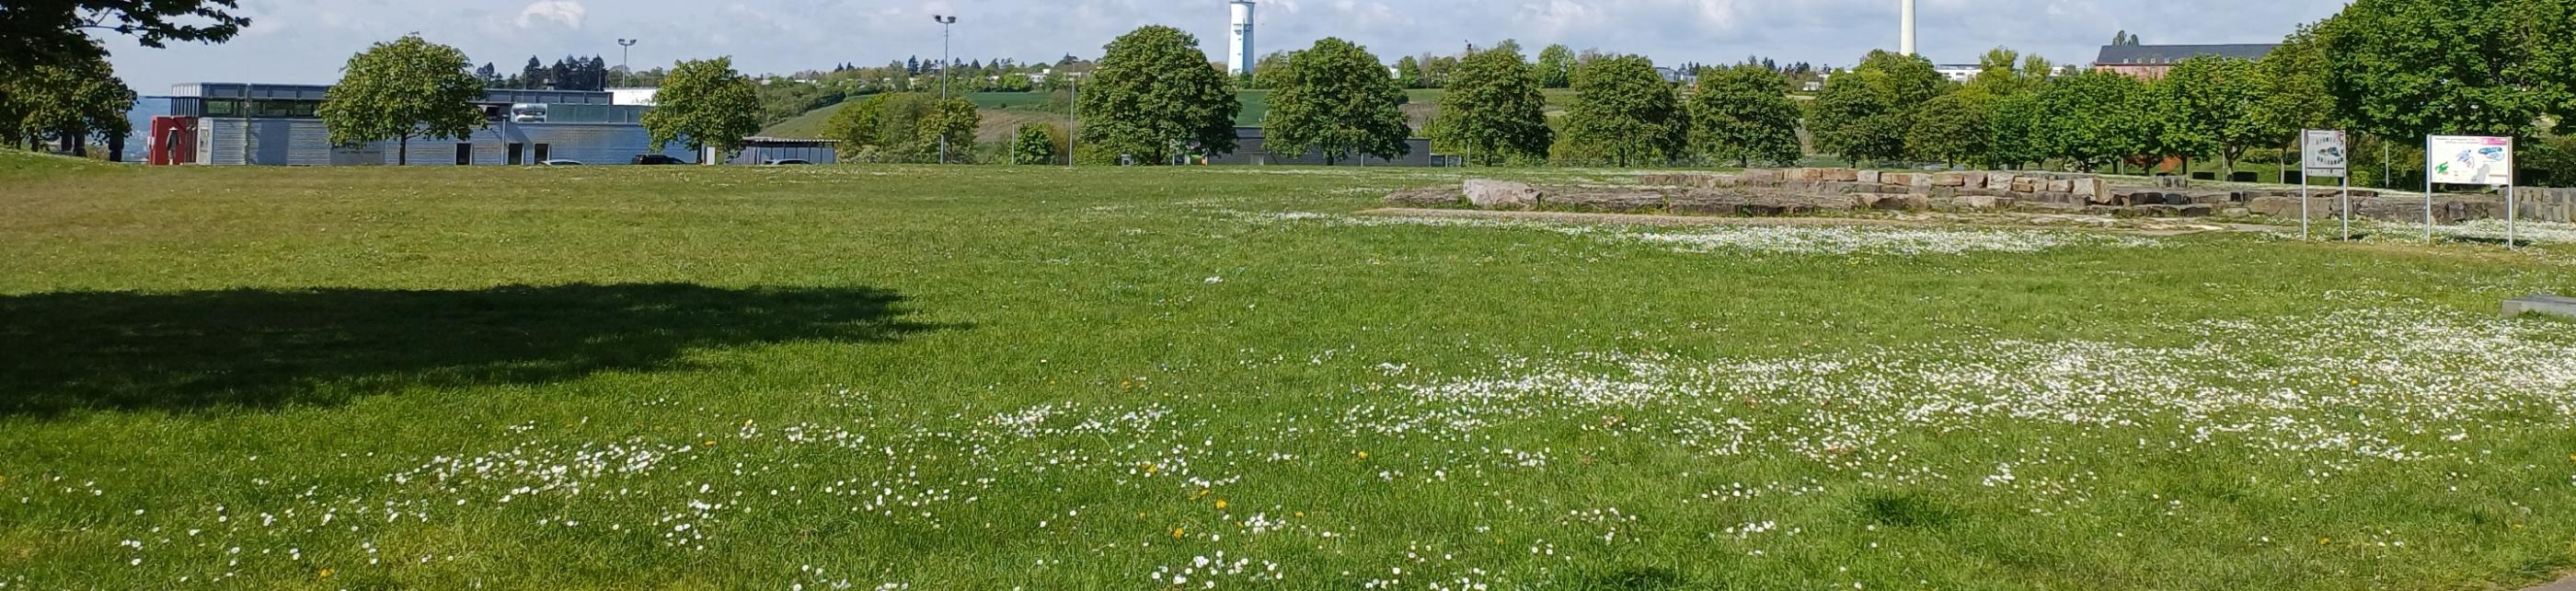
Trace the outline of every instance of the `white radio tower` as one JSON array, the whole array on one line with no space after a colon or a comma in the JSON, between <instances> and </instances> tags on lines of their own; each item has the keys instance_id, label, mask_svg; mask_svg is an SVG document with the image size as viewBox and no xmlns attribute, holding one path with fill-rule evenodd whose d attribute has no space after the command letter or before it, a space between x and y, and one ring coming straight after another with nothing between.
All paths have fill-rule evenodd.
<instances>
[{"instance_id":1,"label":"white radio tower","mask_svg":"<svg viewBox=\"0 0 2576 591\"><path fill-rule=\"evenodd\" d=\"M1259 57L1255 54L1255 23L1254 19L1255 7L1253 0L1233 0L1231 4L1232 24L1229 51L1229 73L1238 76L1251 74Z\"/></svg>"},{"instance_id":2,"label":"white radio tower","mask_svg":"<svg viewBox=\"0 0 2576 591\"><path fill-rule=\"evenodd\" d=\"M1901 27L1900 36L1900 53L1910 56L1917 54L1916 28L1916 0L1900 0L1901 5L1900 12Z\"/></svg>"}]
</instances>

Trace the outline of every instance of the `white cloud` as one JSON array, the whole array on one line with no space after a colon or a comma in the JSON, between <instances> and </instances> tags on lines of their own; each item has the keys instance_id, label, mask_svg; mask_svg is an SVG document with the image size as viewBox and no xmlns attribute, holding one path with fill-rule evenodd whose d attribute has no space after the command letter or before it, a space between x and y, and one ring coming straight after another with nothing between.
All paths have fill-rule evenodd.
<instances>
[{"instance_id":1,"label":"white cloud","mask_svg":"<svg viewBox=\"0 0 2576 591\"><path fill-rule=\"evenodd\" d=\"M587 12L586 8L575 0L541 0L527 5L520 13L515 22L520 28L527 28L549 21L573 29L581 28Z\"/></svg>"}]
</instances>

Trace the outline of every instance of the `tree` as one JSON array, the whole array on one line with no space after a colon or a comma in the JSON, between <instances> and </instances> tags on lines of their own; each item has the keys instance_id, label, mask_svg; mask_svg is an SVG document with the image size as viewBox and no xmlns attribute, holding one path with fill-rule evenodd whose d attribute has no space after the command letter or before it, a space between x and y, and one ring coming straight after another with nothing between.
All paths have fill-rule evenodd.
<instances>
[{"instance_id":1,"label":"tree","mask_svg":"<svg viewBox=\"0 0 2576 591\"><path fill-rule=\"evenodd\" d=\"M1857 165L1864 160L1882 162L1904 157L1906 127L1903 117L1892 108L1880 90L1858 76L1846 73L1831 77L1809 106L1809 127L1819 150L1840 155Z\"/></svg>"},{"instance_id":2,"label":"tree","mask_svg":"<svg viewBox=\"0 0 2576 591\"><path fill-rule=\"evenodd\" d=\"M1448 144L1464 148L1473 159L1490 165L1504 162L1514 157L1545 158L1554 139L1544 111L1545 102L1535 70L1518 53L1500 50L1479 52L1461 61L1450 88L1442 95L1435 136Z\"/></svg>"},{"instance_id":3,"label":"tree","mask_svg":"<svg viewBox=\"0 0 2576 591\"><path fill-rule=\"evenodd\" d=\"M1039 165L1052 163L1056 153L1057 144L1048 124L1027 123L1019 126L1013 146L1013 162L1017 164Z\"/></svg>"},{"instance_id":4,"label":"tree","mask_svg":"<svg viewBox=\"0 0 2576 591\"><path fill-rule=\"evenodd\" d=\"M2576 48L2576 0L2505 0L2466 4L2425 0L2359 0L2319 26L2328 53L2326 88L2337 98L2337 114L2362 131L2390 138L2418 138L2432 134L2532 135L2543 118L2553 118L2561 130L2576 129Z\"/></svg>"},{"instance_id":5,"label":"tree","mask_svg":"<svg viewBox=\"0 0 2576 591\"><path fill-rule=\"evenodd\" d=\"M1709 158L1734 161L1738 166L1750 166L1755 161L1778 163L1794 162L1803 155L1796 131L1801 113L1797 105L1788 97L1787 79L1774 70L1750 62L1704 76L1690 104L1691 146Z\"/></svg>"},{"instance_id":6,"label":"tree","mask_svg":"<svg viewBox=\"0 0 2576 591\"><path fill-rule=\"evenodd\" d=\"M2159 130L2163 145L2175 149L2171 153L2188 156L2215 152L2221 156L2229 173L2233 173L2236 159L2248 148L2258 145L2277 145L2295 130L2273 128L2270 121L2256 115L2257 88L2255 64L2247 60L2206 55L2189 58L2177 64L2157 85L2156 105L2163 113Z\"/></svg>"},{"instance_id":7,"label":"tree","mask_svg":"<svg viewBox=\"0 0 2576 591\"><path fill-rule=\"evenodd\" d=\"M1172 27L1147 25L1112 41L1084 88L1080 108L1084 124L1079 131L1084 141L1118 153L1139 157L1146 163L1163 163L1182 153L1221 154L1235 149L1234 119L1241 106L1227 76L1210 66L1195 37Z\"/></svg>"},{"instance_id":8,"label":"tree","mask_svg":"<svg viewBox=\"0 0 2576 591\"><path fill-rule=\"evenodd\" d=\"M2116 33L2110 45L2119 46L2132 46L2141 45L2141 41L2139 37L2124 30L2122 30Z\"/></svg>"},{"instance_id":9,"label":"tree","mask_svg":"<svg viewBox=\"0 0 2576 591\"><path fill-rule=\"evenodd\" d=\"M750 79L733 69L730 56L709 60L690 60L677 63L656 94L656 107L646 113L641 122L650 137L653 150L660 151L672 141L683 141L694 152L704 153L707 148L716 148L719 158L730 158L744 146L744 138L760 131L759 99Z\"/></svg>"},{"instance_id":10,"label":"tree","mask_svg":"<svg viewBox=\"0 0 2576 591\"><path fill-rule=\"evenodd\" d=\"M100 56L73 62L35 65L14 75L0 76L0 146L43 143L49 139L67 145L72 153L86 156L88 142L94 140L113 145L133 131L126 115L136 101L136 94L114 75L112 66Z\"/></svg>"},{"instance_id":11,"label":"tree","mask_svg":"<svg viewBox=\"0 0 2576 591\"><path fill-rule=\"evenodd\" d=\"M408 165L408 142L412 137L464 139L486 123L483 112L473 104L484 97L483 81L469 74L467 56L456 48L431 43L415 34L387 43L379 43L349 59L339 82L327 91L318 112L333 144L348 145L391 139L398 142L398 164Z\"/></svg>"},{"instance_id":12,"label":"tree","mask_svg":"<svg viewBox=\"0 0 2576 591\"><path fill-rule=\"evenodd\" d=\"M1872 86L1893 110L1901 112L1921 104L1946 91L1949 81L1925 58L1873 49L1850 73Z\"/></svg>"},{"instance_id":13,"label":"tree","mask_svg":"<svg viewBox=\"0 0 2576 591\"><path fill-rule=\"evenodd\" d=\"M239 8L236 0L10 0L5 8L0 8L0 49L0 76L44 65L81 69L88 62L104 60L108 53L88 35L93 30L131 36L142 47L163 48L171 41L213 43L227 42L252 22L249 17L233 14Z\"/></svg>"},{"instance_id":14,"label":"tree","mask_svg":"<svg viewBox=\"0 0 2576 591\"><path fill-rule=\"evenodd\" d=\"M2335 128L2335 99L2327 85L2328 65L2323 42L2311 26L2303 26L2255 64L2254 89L2255 100L2250 117L2259 121L2259 127L2284 134L2267 145L2286 146L2295 140L2299 130Z\"/></svg>"},{"instance_id":15,"label":"tree","mask_svg":"<svg viewBox=\"0 0 2576 591\"><path fill-rule=\"evenodd\" d=\"M539 58L531 56L521 72L519 88L526 89L535 89L544 87L547 82L548 70Z\"/></svg>"},{"instance_id":16,"label":"tree","mask_svg":"<svg viewBox=\"0 0 2576 591\"><path fill-rule=\"evenodd\" d=\"M1571 84L1571 73L1576 58L1574 52L1567 46L1560 44L1554 44L1543 49L1537 56L1537 72L1541 87L1546 88L1568 88Z\"/></svg>"},{"instance_id":17,"label":"tree","mask_svg":"<svg viewBox=\"0 0 2576 591\"><path fill-rule=\"evenodd\" d=\"M1576 71L1574 87L1578 95L1568 109L1568 132L1577 145L1599 146L1620 167L1656 160L1680 159L1687 152L1688 114L1679 104L1675 87L1657 73L1651 61L1641 56L1624 56L1595 62Z\"/></svg>"},{"instance_id":18,"label":"tree","mask_svg":"<svg viewBox=\"0 0 2576 591\"><path fill-rule=\"evenodd\" d=\"M475 76L484 81L487 87L493 86L499 82L499 76L496 68L494 64L488 62L478 67L475 71Z\"/></svg>"},{"instance_id":19,"label":"tree","mask_svg":"<svg viewBox=\"0 0 2576 591\"><path fill-rule=\"evenodd\" d=\"M2038 134L2042 116L2039 96L2047 90L2041 89L1994 98L1987 104L1985 150L1978 158L1990 166L2003 167L2017 167L2025 163L2044 160L2048 153Z\"/></svg>"},{"instance_id":20,"label":"tree","mask_svg":"<svg viewBox=\"0 0 2576 591\"><path fill-rule=\"evenodd\" d=\"M1399 84L1405 88L1424 88L1426 83L1423 77L1419 60L1412 56L1406 56L1399 59L1396 65L1394 66Z\"/></svg>"},{"instance_id":21,"label":"tree","mask_svg":"<svg viewBox=\"0 0 2576 591\"><path fill-rule=\"evenodd\" d=\"M2147 142L2151 135L2141 108L2146 88L2134 78L2110 72L2086 71L2057 80L2037 100L2038 122L2033 133L2048 156L2065 159L2088 171L2149 150Z\"/></svg>"},{"instance_id":22,"label":"tree","mask_svg":"<svg viewBox=\"0 0 2576 591\"><path fill-rule=\"evenodd\" d=\"M958 163L972 163L972 147L975 143L975 135L981 123L980 113L972 102L963 98L951 98L937 103L924 120L920 128L922 135L921 143L925 146L939 146L944 142L947 146L967 148L950 150L949 162Z\"/></svg>"},{"instance_id":23,"label":"tree","mask_svg":"<svg viewBox=\"0 0 2576 591\"><path fill-rule=\"evenodd\" d=\"M1400 107L1407 97L1386 74L1379 58L1362 47L1331 37L1317 41L1311 48L1294 53L1282 66L1281 86L1271 95L1265 142L1273 153L1299 154L1318 148L1329 166L1357 153L1393 160L1410 152L1405 140L1411 131Z\"/></svg>"},{"instance_id":24,"label":"tree","mask_svg":"<svg viewBox=\"0 0 2576 591\"><path fill-rule=\"evenodd\" d=\"M1253 75L1236 80L1246 89L1276 90L1287 83L1282 72L1274 71L1285 66L1294 56L1295 52L1275 51L1258 59Z\"/></svg>"},{"instance_id":25,"label":"tree","mask_svg":"<svg viewBox=\"0 0 2576 591\"><path fill-rule=\"evenodd\" d=\"M1912 154L1954 165L1962 161L1982 159L1990 155L1988 120L1991 98L1980 91L1962 90L1938 96L1915 109L1906 136L1906 145Z\"/></svg>"}]
</instances>

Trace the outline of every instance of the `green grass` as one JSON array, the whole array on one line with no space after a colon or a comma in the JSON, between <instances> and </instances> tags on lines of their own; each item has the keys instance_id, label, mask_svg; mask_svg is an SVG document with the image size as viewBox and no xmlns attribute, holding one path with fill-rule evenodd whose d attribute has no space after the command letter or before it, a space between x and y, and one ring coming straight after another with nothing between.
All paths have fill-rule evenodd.
<instances>
[{"instance_id":1,"label":"green grass","mask_svg":"<svg viewBox=\"0 0 2576 591\"><path fill-rule=\"evenodd\" d=\"M16 588L818 589L908 584L914 589L1359 588L1373 580L1513 589L2459 589L2531 584L2576 564L2576 434L2567 322L2492 317L2500 298L2576 289L2566 245L2515 253L2477 244L2301 243L2235 234L2148 238L2037 230L1672 230L1390 221L1345 217L1390 189L1457 180L1430 170L996 167L75 169L11 176L0 196L0 497L0 580ZM1503 171L1506 176L1616 182L1607 171Z\"/></svg>"}]
</instances>

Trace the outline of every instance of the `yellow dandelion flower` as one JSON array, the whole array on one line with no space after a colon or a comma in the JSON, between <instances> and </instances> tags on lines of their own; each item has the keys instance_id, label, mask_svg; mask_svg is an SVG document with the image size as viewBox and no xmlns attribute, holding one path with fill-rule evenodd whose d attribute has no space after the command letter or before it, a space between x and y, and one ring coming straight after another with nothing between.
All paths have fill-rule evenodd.
<instances>
[{"instance_id":1,"label":"yellow dandelion flower","mask_svg":"<svg viewBox=\"0 0 2576 591\"><path fill-rule=\"evenodd\" d=\"M1214 504L1216 509L1223 510L1229 506L1229 503L1225 500L1219 499Z\"/></svg>"},{"instance_id":2,"label":"yellow dandelion flower","mask_svg":"<svg viewBox=\"0 0 2576 591\"><path fill-rule=\"evenodd\" d=\"M1365 459L1369 457L1368 453L1364 451L1361 451L1356 454L1361 459Z\"/></svg>"},{"instance_id":3,"label":"yellow dandelion flower","mask_svg":"<svg viewBox=\"0 0 2576 591\"><path fill-rule=\"evenodd\" d=\"M2320 538L2319 545L2329 545L2331 542L2331 538Z\"/></svg>"},{"instance_id":4,"label":"yellow dandelion flower","mask_svg":"<svg viewBox=\"0 0 2576 591\"><path fill-rule=\"evenodd\" d=\"M1185 528L1177 527L1172 530L1172 537L1177 539L1185 536Z\"/></svg>"},{"instance_id":5,"label":"yellow dandelion flower","mask_svg":"<svg viewBox=\"0 0 2576 591\"><path fill-rule=\"evenodd\" d=\"M333 575L333 571L329 569L323 569L318 572L320 577L324 578L328 578Z\"/></svg>"},{"instance_id":6,"label":"yellow dandelion flower","mask_svg":"<svg viewBox=\"0 0 2576 591\"><path fill-rule=\"evenodd\" d=\"M711 446L715 445L715 441L711 440L705 440L703 443L704 446Z\"/></svg>"}]
</instances>

